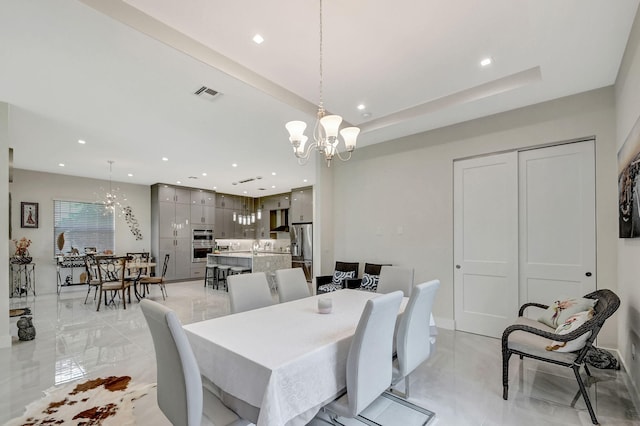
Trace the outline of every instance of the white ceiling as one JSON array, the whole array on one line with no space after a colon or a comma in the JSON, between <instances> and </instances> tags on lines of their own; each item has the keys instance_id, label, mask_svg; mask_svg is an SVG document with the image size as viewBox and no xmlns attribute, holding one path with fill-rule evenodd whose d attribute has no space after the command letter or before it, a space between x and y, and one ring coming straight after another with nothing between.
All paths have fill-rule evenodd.
<instances>
[{"instance_id":1,"label":"white ceiling","mask_svg":"<svg viewBox=\"0 0 640 426\"><path fill-rule=\"evenodd\" d=\"M108 160L113 160L113 180L144 184L172 183L254 196L272 194L315 183L315 164L299 166L290 150L284 125L288 120L303 119L312 127L318 96L318 1L129 0L123 1L81 0L0 0L0 101L11 103L9 136L17 168L105 179L109 178ZM365 0L324 0L324 107L361 127L360 147L613 84L640 0L448 0L401 0L373 2ZM192 93L203 84L223 93L212 101L197 98ZM264 179L236 186L231 183L258 175ZM478 62L489 55L495 63L483 69ZM250 39L259 32L266 41L258 46ZM364 102L369 118L355 107Z\"/></svg>"}]
</instances>

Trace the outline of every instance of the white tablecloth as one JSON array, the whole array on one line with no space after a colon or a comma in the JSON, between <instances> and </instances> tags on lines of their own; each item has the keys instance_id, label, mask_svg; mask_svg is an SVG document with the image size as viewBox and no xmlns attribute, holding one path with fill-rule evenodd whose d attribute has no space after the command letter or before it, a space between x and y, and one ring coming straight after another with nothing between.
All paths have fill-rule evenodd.
<instances>
[{"instance_id":1,"label":"white tablecloth","mask_svg":"<svg viewBox=\"0 0 640 426\"><path fill-rule=\"evenodd\" d=\"M304 424L323 405L335 397L346 385L346 360L352 337L367 300L379 294L355 290L342 290L326 295L315 296L295 301L191 324L184 326L202 374L227 393L260 409L257 426L269 425ZM332 297L334 310L329 314L318 314L317 299L321 297ZM402 312L408 299L404 298Z\"/></svg>"}]
</instances>

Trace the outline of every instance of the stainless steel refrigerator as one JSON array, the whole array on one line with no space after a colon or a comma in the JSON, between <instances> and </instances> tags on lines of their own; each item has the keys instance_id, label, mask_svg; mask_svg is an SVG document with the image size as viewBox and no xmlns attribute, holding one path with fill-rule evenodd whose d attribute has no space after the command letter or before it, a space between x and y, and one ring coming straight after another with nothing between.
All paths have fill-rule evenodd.
<instances>
[{"instance_id":1,"label":"stainless steel refrigerator","mask_svg":"<svg viewBox=\"0 0 640 426\"><path fill-rule=\"evenodd\" d=\"M312 250L313 246L313 227L311 223L301 223L299 224L294 224L290 226L292 265L293 268L299 267L303 268L307 281L311 282L313 278L313 254Z\"/></svg>"}]
</instances>

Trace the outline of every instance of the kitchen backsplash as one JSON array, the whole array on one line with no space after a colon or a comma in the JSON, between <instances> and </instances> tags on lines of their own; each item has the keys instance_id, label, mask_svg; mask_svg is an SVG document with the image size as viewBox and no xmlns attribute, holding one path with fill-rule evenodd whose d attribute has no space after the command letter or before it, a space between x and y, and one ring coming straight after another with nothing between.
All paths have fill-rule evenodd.
<instances>
[{"instance_id":1,"label":"kitchen backsplash","mask_svg":"<svg viewBox=\"0 0 640 426\"><path fill-rule=\"evenodd\" d=\"M259 251L278 252L288 252L290 248L290 239L283 238L281 239L261 239L257 240L243 239L216 239L217 246L223 248L228 247L230 251L252 251L254 242L259 242Z\"/></svg>"}]
</instances>

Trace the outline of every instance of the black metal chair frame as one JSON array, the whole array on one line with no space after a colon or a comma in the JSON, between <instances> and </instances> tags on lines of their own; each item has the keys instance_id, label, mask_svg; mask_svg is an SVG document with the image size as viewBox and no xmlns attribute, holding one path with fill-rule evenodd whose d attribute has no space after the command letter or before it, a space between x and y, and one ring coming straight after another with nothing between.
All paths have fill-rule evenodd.
<instances>
[{"instance_id":1,"label":"black metal chair frame","mask_svg":"<svg viewBox=\"0 0 640 426\"><path fill-rule=\"evenodd\" d=\"M596 338L606 319L610 317L619 308L620 300L616 294L608 289L601 289L586 295L583 297L598 300L594 308L595 315L575 330L569 333L561 335L521 324L517 324L507 327L503 333L502 340L503 384L503 399L508 400L508 363L512 354L517 354L520 358L527 357L571 368L574 373L591 418L593 424L598 424L597 418L595 414L579 370L582 365L587 375L591 377L591 373L585 363L584 359ZM572 353L577 357L572 363L542 357L508 348L508 336L515 331L522 331L534 334L557 342L566 342L576 339L591 330L591 334L584 347L580 350ZM548 305L536 303L526 303L519 309L519 316L523 317L526 307L535 307L547 309Z\"/></svg>"},{"instance_id":2,"label":"black metal chair frame","mask_svg":"<svg viewBox=\"0 0 640 426\"><path fill-rule=\"evenodd\" d=\"M159 278L155 277L149 277L143 278L138 281L143 289L145 296L149 291L149 284L157 284L160 288L164 301L168 295L165 286L165 276L167 271L170 255L165 253L165 257L163 263L162 274Z\"/></svg>"}]
</instances>

